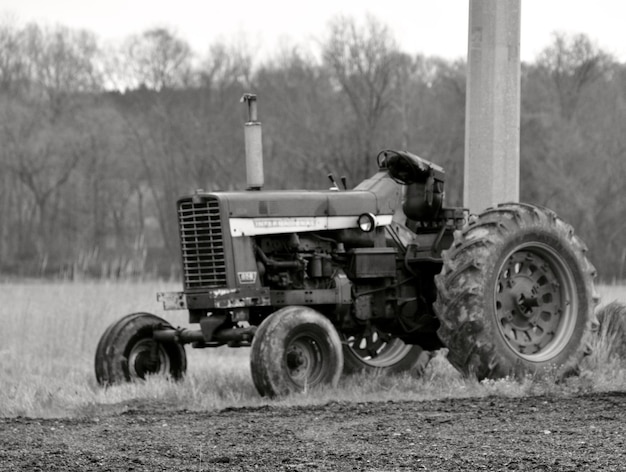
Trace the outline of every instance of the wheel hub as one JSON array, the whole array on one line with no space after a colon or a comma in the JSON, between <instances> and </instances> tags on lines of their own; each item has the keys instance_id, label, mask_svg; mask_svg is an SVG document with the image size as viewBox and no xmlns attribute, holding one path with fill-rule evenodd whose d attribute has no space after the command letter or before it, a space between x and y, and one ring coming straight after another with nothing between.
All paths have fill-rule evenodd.
<instances>
[{"instance_id":1,"label":"wheel hub","mask_svg":"<svg viewBox=\"0 0 626 472\"><path fill-rule=\"evenodd\" d=\"M314 339L303 336L292 342L288 347L286 354L286 363L288 374L294 382L304 386L319 374L321 367L321 356L318 344Z\"/></svg>"},{"instance_id":2,"label":"wheel hub","mask_svg":"<svg viewBox=\"0 0 626 472\"><path fill-rule=\"evenodd\" d=\"M162 346L151 339L145 339L138 342L129 353L128 362L131 377L144 379L146 375L155 374L165 374L169 372L170 367L168 357L164 351Z\"/></svg>"},{"instance_id":3,"label":"wheel hub","mask_svg":"<svg viewBox=\"0 0 626 472\"><path fill-rule=\"evenodd\" d=\"M532 318L536 315L536 309L539 305L536 295L538 288L531 278L523 275L510 279L510 288L508 292L510 298L509 302L512 309L512 314L514 319L523 325L528 320Z\"/></svg>"},{"instance_id":4,"label":"wheel hub","mask_svg":"<svg viewBox=\"0 0 626 472\"><path fill-rule=\"evenodd\" d=\"M135 370L142 379L146 374L150 374L158 372L159 366L159 361L157 357L151 355L151 353L147 351L143 351L136 356L134 364Z\"/></svg>"},{"instance_id":5,"label":"wheel hub","mask_svg":"<svg viewBox=\"0 0 626 472\"><path fill-rule=\"evenodd\" d=\"M573 327L571 320L574 313L571 307L564 312L563 307L568 307L573 290L572 276L559 256L551 249L537 243L537 246L529 245L511 253L503 264L498 274L495 297L495 305L499 329L508 345L521 356L531 360L541 361L549 359L559 351L564 340Z\"/></svg>"},{"instance_id":6,"label":"wheel hub","mask_svg":"<svg viewBox=\"0 0 626 472\"><path fill-rule=\"evenodd\" d=\"M302 351L299 347L294 347L287 355L287 364L290 370L297 370L305 366L307 361L305 356Z\"/></svg>"}]
</instances>

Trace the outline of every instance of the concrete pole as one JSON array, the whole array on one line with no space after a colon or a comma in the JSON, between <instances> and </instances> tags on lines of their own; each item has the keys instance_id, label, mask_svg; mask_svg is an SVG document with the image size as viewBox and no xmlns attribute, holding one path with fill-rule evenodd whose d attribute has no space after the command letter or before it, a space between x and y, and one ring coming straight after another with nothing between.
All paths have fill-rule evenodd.
<instances>
[{"instance_id":1,"label":"concrete pole","mask_svg":"<svg viewBox=\"0 0 626 472\"><path fill-rule=\"evenodd\" d=\"M520 33L521 11L520 0L470 0L469 6L468 55L464 176L464 205L476 214L495 204L519 200L519 133L520 111Z\"/></svg>"}]
</instances>

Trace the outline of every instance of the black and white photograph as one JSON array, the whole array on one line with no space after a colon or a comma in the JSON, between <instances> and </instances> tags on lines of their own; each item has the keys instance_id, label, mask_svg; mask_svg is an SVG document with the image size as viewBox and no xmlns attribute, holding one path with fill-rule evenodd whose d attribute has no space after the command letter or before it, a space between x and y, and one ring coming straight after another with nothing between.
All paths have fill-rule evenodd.
<instances>
[{"instance_id":1,"label":"black and white photograph","mask_svg":"<svg viewBox=\"0 0 626 472\"><path fill-rule=\"evenodd\" d=\"M626 471L626 4L617 0L394 0L294 1L0 0L0 471L284 471Z\"/></svg>"}]
</instances>

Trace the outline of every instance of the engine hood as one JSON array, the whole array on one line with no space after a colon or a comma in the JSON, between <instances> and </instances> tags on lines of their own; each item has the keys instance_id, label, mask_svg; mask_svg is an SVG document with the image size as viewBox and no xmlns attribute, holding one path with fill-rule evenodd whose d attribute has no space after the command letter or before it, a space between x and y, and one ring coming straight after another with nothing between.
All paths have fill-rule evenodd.
<instances>
[{"instance_id":1,"label":"engine hood","mask_svg":"<svg viewBox=\"0 0 626 472\"><path fill-rule=\"evenodd\" d=\"M380 172L352 190L340 191L326 190L318 191L298 190L219 192L213 193L197 192L192 196L180 200L179 205L185 201L201 202L209 200L219 202L219 211L232 237L253 236L294 232L347 229L357 227L358 216L367 213L374 215L377 227L391 224L393 214L400 205L401 197L401 186L390 178L386 172Z\"/></svg>"},{"instance_id":2,"label":"engine hood","mask_svg":"<svg viewBox=\"0 0 626 472\"><path fill-rule=\"evenodd\" d=\"M220 201L220 205L227 213L230 218L290 217L358 216L363 213L371 213L375 215L392 215L401 202L401 186L388 177L387 172L380 172L373 177L368 179L352 190L341 191L331 190L312 191L308 190L244 191L208 193L196 193L195 198L214 198Z\"/></svg>"}]
</instances>

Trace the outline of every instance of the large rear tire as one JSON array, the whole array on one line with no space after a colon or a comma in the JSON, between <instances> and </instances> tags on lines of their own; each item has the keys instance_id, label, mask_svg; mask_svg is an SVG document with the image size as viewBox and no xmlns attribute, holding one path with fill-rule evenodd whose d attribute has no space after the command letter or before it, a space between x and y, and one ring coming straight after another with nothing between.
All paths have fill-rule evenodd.
<instances>
[{"instance_id":1,"label":"large rear tire","mask_svg":"<svg viewBox=\"0 0 626 472\"><path fill-rule=\"evenodd\" d=\"M163 343L154 340L152 335L155 329L173 328L168 322L155 315L147 313L134 313L126 316L110 325L101 337L96 350L95 361L95 369L97 381L102 385L107 385L145 379L149 375L164 375L177 380L182 379L186 371L187 365L186 356L183 345L175 343Z\"/></svg>"},{"instance_id":2,"label":"large rear tire","mask_svg":"<svg viewBox=\"0 0 626 472\"><path fill-rule=\"evenodd\" d=\"M522 204L505 204L487 210L463 230L456 232L452 247L443 254L443 269L436 279L438 294L435 310L441 322L438 335L449 351L448 359L462 373L479 378L499 378L510 375L519 376L548 369L553 370L560 376L576 372L583 356L589 353L591 336L598 324L594 312L597 301L593 284L595 270L585 256L586 247L569 226L548 209Z\"/></svg>"},{"instance_id":3,"label":"large rear tire","mask_svg":"<svg viewBox=\"0 0 626 472\"><path fill-rule=\"evenodd\" d=\"M391 335L380 331L373 327L356 335L343 335L344 374L365 373L385 373L394 374L409 371L415 368L419 372L423 371L430 357L420 346L405 344L402 340Z\"/></svg>"},{"instance_id":4,"label":"large rear tire","mask_svg":"<svg viewBox=\"0 0 626 472\"><path fill-rule=\"evenodd\" d=\"M337 385L343 366L343 358L340 338L332 323L320 313L310 308L301 306L290 306L278 310L263 321L259 327L253 339L251 351L251 371L254 384L261 395L272 397L286 395L293 392L301 392L323 385Z\"/></svg>"}]
</instances>

